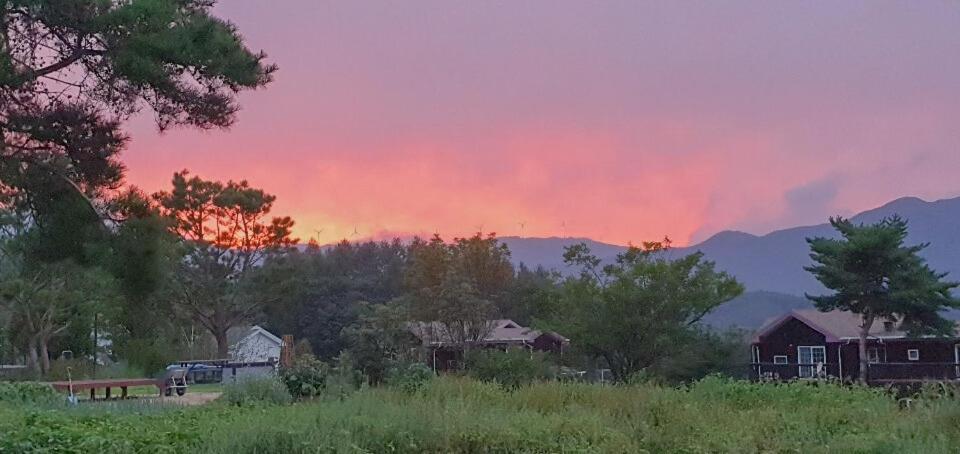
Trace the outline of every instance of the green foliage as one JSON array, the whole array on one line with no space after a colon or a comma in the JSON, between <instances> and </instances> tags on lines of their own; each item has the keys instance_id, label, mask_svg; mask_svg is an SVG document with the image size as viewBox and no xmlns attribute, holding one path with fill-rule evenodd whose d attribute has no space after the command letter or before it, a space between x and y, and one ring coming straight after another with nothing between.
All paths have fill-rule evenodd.
<instances>
[{"instance_id":1,"label":"green foliage","mask_svg":"<svg viewBox=\"0 0 960 454\"><path fill-rule=\"evenodd\" d=\"M308 340L313 352L322 360L329 361L354 344L346 327L357 327L358 317L370 315L360 302L366 302L373 306L383 305L401 295L407 250L399 239L389 242L339 243L329 248L310 248L302 252L292 251L282 255L274 255L267 258L263 266L256 269L250 289L267 302L263 308L265 327L276 333L292 334L297 340ZM357 366L364 369L368 363L364 353L355 351L354 356Z\"/></svg>"},{"instance_id":2,"label":"green foliage","mask_svg":"<svg viewBox=\"0 0 960 454\"><path fill-rule=\"evenodd\" d=\"M643 249L633 247L617 257L616 263L601 267L601 260L591 254L589 248L583 243L567 248L564 256L567 263L581 267L581 276L565 281L560 299L547 317L547 327L573 340L576 347L590 356L603 359L619 381L641 371L654 372L664 360L687 348L699 338L699 321L713 309L743 292L743 286L725 272L716 271L713 262L703 260L702 253L696 253L674 260L668 259L663 254L670 243L645 243Z\"/></svg>"},{"instance_id":3,"label":"green foliage","mask_svg":"<svg viewBox=\"0 0 960 454\"><path fill-rule=\"evenodd\" d=\"M64 395L54 390L51 386L43 384L31 382L0 382L0 405L49 405L62 403L65 399Z\"/></svg>"},{"instance_id":4,"label":"green foliage","mask_svg":"<svg viewBox=\"0 0 960 454\"><path fill-rule=\"evenodd\" d=\"M954 334L954 323L942 317L942 309L960 307L960 302L952 297L950 292L960 283L943 281L947 273L938 273L930 268L918 253L929 245L903 246L907 236L907 222L896 215L871 225L854 225L851 221L841 218L830 218L831 225L842 235L841 239L819 238L808 239L815 264L806 268L826 287L834 291L832 295L808 296L820 310L827 311L838 309L863 315L867 331L875 318L884 318L902 322L902 328L914 334Z\"/></svg>"},{"instance_id":5,"label":"green foliage","mask_svg":"<svg viewBox=\"0 0 960 454\"><path fill-rule=\"evenodd\" d=\"M87 326L92 314L98 311L106 311L115 306L117 299L115 281L111 276L99 269L82 267L71 261L63 261L55 263L24 263L18 267L17 272L0 281L0 306L10 312L12 329L9 334L22 342L32 368L41 372L49 370L49 352L52 340L63 336L73 324L82 324ZM74 332L82 339L77 342L83 343L89 330L79 329Z\"/></svg>"},{"instance_id":6,"label":"green foliage","mask_svg":"<svg viewBox=\"0 0 960 454\"><path fill-rule=\"evenodd\" d=\"M390 387L395 388L407 393L415 393L420 390L432 380L435 378L435 374L430 368L423 364L418 362L412 362L404 364L397 364L389 370L386 379L385 384Z\"/></svg>"},{"instance_id":7,"label":"green foliage","mask_svg":"<svg viewBox=\"0 0 960 454\"><path fill-rule=\"evenodd\" d=\"M532 352L525 349L510 349L506 351L494 350L470 350L466 357L466 369L468 375L479 380L497 383L509 389L513 389L552 377L551 367L542 352Z\"/></svg>"},{"instance_id":8,"label":"green foliage","mask_svg":"<svg viewBox=\"0 0 960 454\"><path fill-rule=\"evenodd\" d=\"M161 128L180 124L206 128L230 126L238 109L234 97L241 90L266 86L275 67L263 63L265 56L246 49L234 25L210 15L210 0L145 0L137 1L87 0L50 2L21 0L5 3L0 10L7 28L20 30L7 36L8 40L0 51L0 100L0 117L12 134L4 134L3 163L28 165L20 171L25 174L40 171L49 175L62 175L81 192L116 187L124 169L115 157L127 140L119 131L119 120L125 120L148 104ZM21 180L15 165L5 166L7 182ZM55 82L71 80L65 87Z\"/></svg>"},{"instance_id":9,"label":"green foliage","mask_svg":"<svg viewBox=\"0 0 960 454\"><path fill-rule=\"evenodd\" d=\"M311 356L302 356L296 358L292 366L281 370L280 377L283 383L286 387L291 395L296 398L306 398L318 396L324 391L330 371L329 366L316 358Z\"/></svg>"},{"instance_id":10,"label":"green foliage","mask_svg":"<svg viewBox=\"0 0 960 454\"><path fill-rule=\"evenodd\" d=\"M163 370L177 359L175 352L171 350L171 346L168 340L154 337L156 338L137 338L129 339L116 349L116 355L127 361L132 367L142 371L147 376L153 376Z\"/></svg>"},{"instance_id":11,"label":"green foliage","mask_svg":"<svg viewBox=\"0 0 960 454\"><path fill-rule=\"evenodd\" d=\"M502 303L509 294L509 290L514 278L509 249L492 234L485 236L478 233L469 238L455 238L453 243L445 243L438 234L429 241L415 239L409 248L410 262L406 272L406 283L408 290L405 300L408 304L410 319L428 323L438 323L449 338L447 342L462 345L480 340L489 334L490 326L489 321L496 318L498 304Z\"/></svg>"},{"instance_id":12,"label":"green foliage","mask_svg":"<svg viewBox=\"0 0 960 454\"><path fill-rule=\"evenodd\" d=\"M736 330L716 332L705 329L696 329L687 332L685 337L677 340L676 348L672 350L670 355L644 371L647 376L666 383L685 383L697 380L711 374L720 374L744 379L745 370L742 365L750 362L749 347L747 343L748 333Z\"/></svg>"},{"instance_id":13,"label":"green foliage","mask_svg":"<svg viewBox=\"0 0 960 454\"><path fill-rule=\"evenodd\" d=\"M171 191L157 193L155 197L162 215L167 219L172 233L179 237L187 256L178 262L173 278L168 280L167 296L176 308L209 331L217 343L219 358L229 357L227 333L230 329L250 322L262 310L264 295L257 293L251 278L255 267L271 254L281 254L297 241L290 235L294 222L290 217L269 217L276 197L251 186L245 181L224 183L205 180L184 171L174 174Z\"/></svg>"},{"instance_id":14,"label":"green foliage","mask_svg":"<svg viewBox=\"0 0 960 454\"><path fill-rule=\"evenodd\" d=\"M352 355L349 351L344 351L337 359L336 365L329 372L326 378L325 386L325 390L328 395L335 395L341 398L355 391L361 389L365 382L365 378L362 372L356 368Z\"/></svg>"},{"instance_id":15,"label":"green foliage","mask_svg":"<svg viewBox=\"0 0 960 454\"><path fill-rule=\"evenodd\" d=\"M224 385L221 399L230 405L239 406L253 406L289 404L292 400L292 396L286 385L274 376L265 378L252 378L240 380Z\"/></svg>"},{"instance_id":16,"label":"green foliage","mask_svg":"<svg viewBox=\"0 0 960 454\"><path fill-rule=\"evenodd\" d=\"M498 304L499 317L512 320L523 326L529 326L535 323L535 319L546 313L559 297L560 291L560 275L554 271L549 271L539 266L532 270L521 263L517 268L516 275L508 291L509 297L501 300Z\"/></svg>"},{"instance_id":17,"label":"green foliage","mask_svg":"<svg viewBox=\"0 0 960 454\"><path fill-rule=\"evenodd\" d=\"M881 390L821 383L757 384L712 376L679 388L645 384L610 386L573 383L543 382L508 390L494 384L449 377L434 380L414 394L398 389L369 389L338 399L287 405L228 406L215 404L197 408L145 413L77 411L73 409L38 411L0 404L0 452L125 453L129 452L294 453L337 452L471 452L618 452L790 452L837 453L857 452L954 453L960 440L960 402L950 397L920 397L910 409L903 409Z\"/></svg>"},{"instance_id":18,"label":"green foliage","mask_svg":"<svg viewBox=\"0 0 960 454\"><path fill-rule=\"evenodd\" d=\"M357 303L358 320L353 324L344 328L342 335L347 343L351 357L357 367L371 384L379 384L384 380L388 370L396 364L410 361L409 352L418 345L417 340L405 327L405 312L395 304L383 304L373 305L363 302Z\"/></svg>"},{"instance_id":19,"label":"green foliage","mask_svg":"<svg viewBox=\"0 0 960 454\"><path fill-rule=\"evenodd\" d=\"M806 267L827 289L834 290L833 294L809 297L821 311L842 310L861 315L859 366L861 383L867 381L868 368L866 350L866 341L875 320L901 322L901 328L913 335L929 334L942 335L955 335L955 324L941 315L944 309L960 307L960 301L950 294L960 283L943 281L947 273L939 273L931 269L918 253L929 245L903 246L907 236L907 221L895 215L871 225L855 225L850 221L839 217L830 219L831 224L841 235L841 239L819 238L808 238L814 265Z\"/></svg>"}]
</instances>

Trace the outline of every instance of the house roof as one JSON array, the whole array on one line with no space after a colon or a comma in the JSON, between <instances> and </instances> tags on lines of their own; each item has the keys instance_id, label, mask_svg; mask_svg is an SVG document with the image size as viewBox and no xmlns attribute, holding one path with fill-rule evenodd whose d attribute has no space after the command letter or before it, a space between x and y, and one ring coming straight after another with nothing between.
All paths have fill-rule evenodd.
<instances>
[{"instance_id":1,"label":"house roof","mask_svg":"<svg viewBox=\"0 0 960 454\"><path fill-rule=\"evenodd\" d=\"M568 342L569 340L555 333L542 331L524 327L509 319L490 320L488 328L489 332L481 342L486 343L531 343L542 335L550 335L563 342ZM408 329L426 345L448 343L456 343L455 338L462 336L453 336L448 332L444 324L437 322L426 323L422 322L415 322L408 325Z\"/></svg>"},{"instance_id":2,"label":"house roof","mask_svg":"<svg viewBox=\"0 0 960 454\"><path fill-rule=\"evenodd\" d=\"M282 339L271 333L265 329L257 325L246 327L235 327L228 330L227 336L229 345L234 345L242 340L254 335L261 335L278 345L282 345Z\"/></svg>"},{"instance_id":3,"label":"house roof","mask_svg":"<svg viewBox=\"0 0 960 454\"><path fill-rule=\"evenodd\" d=\"M858 339L862 320L860 314L837 310L826 312L819 311L815 309L799 309L788 313L767 322L757 332L753 340L758 343L760 338L769 334L791 319L796 319L824 335L828 342L837 342L841 340ZM888 330L887 319L878 319L871 326L868 337L878 339L895 339L908 337L908 333L901 329L901 322L895 322Z\"/></svg>"}]
</instances>

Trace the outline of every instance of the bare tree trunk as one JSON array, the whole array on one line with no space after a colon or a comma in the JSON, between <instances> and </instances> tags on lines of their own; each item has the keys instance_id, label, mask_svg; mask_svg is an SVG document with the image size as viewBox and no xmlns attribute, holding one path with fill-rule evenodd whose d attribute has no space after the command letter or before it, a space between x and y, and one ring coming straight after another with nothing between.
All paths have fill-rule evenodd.
<instances>
[{"instance_id":1,"label":"bare tree trunk","mask_svg":"<svg viewBox=\"0 0 960 454\"><path fill-rule=\"evenodd\" d=\"M868 381L868 370L869 364L867 354L867 340L869 332L874 320L874 314L864 314L859 335L858 355L859 363L859 382L864 385L866 385Z\"/></svg>"},{"instance_id":2,"label":"bare tree trunk","mask_svg":"<svg viewBox=\"0 0 960 454\"><path fill-rule=\"evenodd\" d=\"M50 358L48 346L49 340L43 337L40 341L40 352L42 368L43 373L46 374L50 371L51 366L50 362Z\"/></svg>"},{"instance_id":3,"label":"bare tree trunk","mask_svg":"<svg viewBox=\"0 0 960 454\"><path fill-rule=\"evenodd\" d=\"M28 342L27 348L29 354L27 363L30 370L37 374L41 373L37 347L37 342L36 338L31 338Z\"/></svg>"},{"instance_id":4,"label":"bare tree trunk","mask_svg":"<svg viewBox=\"0 0 960 454\"><path fill-rule=\"evenodd\" d=\"M218 359L222 359L229 358L229 346L226 329L223 330L219 330L214 334L217 344L217 351Z\"/></svg>"}]
</instances>

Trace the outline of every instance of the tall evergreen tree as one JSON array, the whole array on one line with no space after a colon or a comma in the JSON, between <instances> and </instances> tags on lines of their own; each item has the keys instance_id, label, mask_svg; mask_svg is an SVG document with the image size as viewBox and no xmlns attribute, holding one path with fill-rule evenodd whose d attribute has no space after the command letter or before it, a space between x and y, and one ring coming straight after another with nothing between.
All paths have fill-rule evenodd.
<instances>
[{"instance_id":1,"label":"tall evergreen tree","mask_svg":"<svg viewBox=\"0 0 960 454\"><path fill-rule=\"evenodd\" d=\"M250 186L246 181L221 183L190 176L184 171L174 174L172 191L158 193L155 197L164 216L168 217L171 231L181 238L187 255L180 262L170 285L172 302L193 320L207 329L217 342L218 354L221 359L228 355L228 333L229 329L251 321L262 311L264 301L246 287L251 283L249 276L270 254L281 252L298 241L290 236L293 220L289 217L270 217L275 196Z\"/></svg>"},{"instance_id":2,"label":"tall evergreen tree","mask_svg":"<svg viewBox=\"0 0 960 454\"><path fill-rule=\"evenodd\" d=\"M41 190L55 183L60 197L69 191L85 198L93 212L99 209L95 199L102 189L119 186L124 168L117 158L127 140L120 128L122 122L144 107L150 107L161 129L181 124L203 128L228 127L234 119L237 109L234 96L241 90L261 87L269 82L275 67L264 63L264 54L248 50L233 25L210 14L214 0L78 0L62 1L10 0L0 6L0 180L7 188L19 191Z\"/></svg>"},{"instance_id":3,"label":"tall evergreen tree","mask_svg":"<svg viewBox=\"0 0 960 454\"><path fill-rule=\"evenodd\" d=\"M831 218L830 223L842 236L838 239L818 237L807 239L815 265L806 267L827 289L834 290L834 294L817 296L806 295L820 311L842 310L861 315L859 342L860 381L866 383L868 378L866 344L871 327L877 319L901 322L904 329L913 334L954 334L954 324L941 316L942 309L960 307L960 302L952 297L951 292L959 283L944 281L947 273L939 273L930 268L919 253L930 244L925 243L912 246L904 246L908 232L906 220L895 215L870 225L856 224L840 217Z\"/></svg>"}]
</instances>

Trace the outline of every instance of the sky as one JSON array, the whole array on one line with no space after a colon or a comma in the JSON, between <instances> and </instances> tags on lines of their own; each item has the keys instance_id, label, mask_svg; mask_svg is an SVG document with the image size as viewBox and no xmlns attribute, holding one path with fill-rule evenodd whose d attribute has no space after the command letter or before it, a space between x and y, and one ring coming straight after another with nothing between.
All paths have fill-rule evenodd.
<instances>
[{"instance_id":1,"label":"sky","mask_svg":"<svg viewBox=\"0 0 960 454\"><path fill-rule=\"evenodd\" d=\"M944 1L666 2L622 1L419 1L221 0L215 13L235 23L251 49L264 50L280 69L270 87L240 95L241 113L232 129L208 131L177 129L159 134L148 111L129 124L132 142L124 154L130 183L151 191L167 188L173 172L185 169L210 180L245 179L277 196L274 213L295 218L297 237L325 242L439 233L448 238L482 230L500 235L586 237L621 245L669 236L678 246L698 242L721 230L734 229L759 234L786 227L824 222L829 215L849 215L906 195L932 200L960 195L960 26L960 4Z\"/></svg>"}]
</instances>

